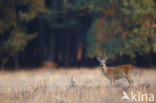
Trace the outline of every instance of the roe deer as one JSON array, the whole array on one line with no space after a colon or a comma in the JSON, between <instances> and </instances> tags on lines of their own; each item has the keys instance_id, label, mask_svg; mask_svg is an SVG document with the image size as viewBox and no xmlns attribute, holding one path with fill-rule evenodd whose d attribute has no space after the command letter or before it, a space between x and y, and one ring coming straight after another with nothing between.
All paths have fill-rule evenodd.
<instances>
[{"instance_id":1,"label":"roe deer","mask_svg":"<svg viewBox=\"0 0 156 103\"><path fill-rule=\"evenodd\" d=\"M133 79L131 77L133 70L134 72L134 67L133 66L128 64L124 65L117 66L112 68L111 66L111 68L107 68L106 65L107 58L106 58L104 54L104 57L100 58L101 57L97 57L98 62L99 61L101 68L101 69L103 73L106 77L107 78L109 79L112 86L114 87L115 86L115 82L114 81L119 79L122 78L126 78L128 81L130 86L133 82Z\"/></svg>"}]
</instances>

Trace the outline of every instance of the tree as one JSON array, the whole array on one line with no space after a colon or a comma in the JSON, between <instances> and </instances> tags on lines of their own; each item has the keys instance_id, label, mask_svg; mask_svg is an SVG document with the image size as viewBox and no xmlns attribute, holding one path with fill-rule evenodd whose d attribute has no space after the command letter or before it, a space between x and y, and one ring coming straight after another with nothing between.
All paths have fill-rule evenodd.
<instances>
[{"instance_id":1,"label":"tree","mask_svg":"<svg viewBox=\"0 0 156 103\"><path fill-rule=\"evenodd\" d=\"M52 0L51 5L48 7L52 12L53 13L49 14L45 17L45 21L47 21L47 24L50 28L51 29L49 35L48 41L49 41L48 45L50 45L46 48L48 48L48 54L47 59L51 61L51 62L55 62L58 57L61 62L63 62L64 67L68 67L71 60L71 55L75 55L75 53L74 49L80 48L81 42L85 39L79 39L83 36L85 37L83 32L79 28L85 27L86 25L81 26L81 17L86 15L79 7L75 7L79 5L73 4L78 1L75 1L63 0L60 2L57 0ZM57 48L61 48L61 51L57 49ZM76 38L76 40L75 41L72 39ZM71 47L74 45L76 45L75 47ZM72 57L72 61L74 61L75 57L74 60ZM73 44L76 42L77 42L77 44ZM60 38L64 38L63 40ZM56 58L53 57L55 56ZM81 1L83 0L79 0ZM77 46L78 44L78 48ZM79 54L81 54L80 52ZM60 36L57 36L58 35ZM58 42L59 41L61 42Z\"/></svg>"},{"instance_id":2,"label":"tree","mask_svg":"<svg viewBox=\"0 0 156 103\"><path fill-rule=\"evenodd\" d=\"M1 12L0 19L1 17L0 22L1 27L0 30L0 36L4 39L1 39L0 46L1 44L2 48L0 52L3 55L1 59L2 63L3 64L8 62L5 61L10 59L4 59L7 58L14 57L15 59L15 65L18 66L18 54L19 52L24 50L28 43L28 41L32 40L35 36L36 38L36 33L30 33L28 30L28 23L36 17L41 13L45 13L46 12L46 8L44 6L44 0L37 0L39 1L33 0L19 0L21 1L15 0L1 0L0 3L0 10Z\"/></svg>"},{"instance_id":3,"label":"tree","mask_svg":"<svg viewBox=\"0 0 156 103\"><path fill-rule=\"evenodd\" d=\"M114 2L109 1L111 2L111 11L110 9L106 9L103 13L103 15L96 19L89 31L88 34L88 56L93 57L97 56L98 55L103 55L104 52L106 52L108 56L114 57L118 55L122 56L126 55L132 58L136 57L136 55L141 55L153 53L156 53L155 49L156 41L155 39L156 35L156 20L155 16L156 16L155 10L155 6L156 4L154 0L118 0Z\"/></svg>"}]
</instances>

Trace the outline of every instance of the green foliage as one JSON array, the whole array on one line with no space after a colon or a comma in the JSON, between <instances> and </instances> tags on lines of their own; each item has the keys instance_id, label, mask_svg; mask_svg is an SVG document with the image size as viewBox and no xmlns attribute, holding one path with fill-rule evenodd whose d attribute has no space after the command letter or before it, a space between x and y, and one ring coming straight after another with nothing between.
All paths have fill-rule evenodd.
<instances>
[{"instance_id":1,"label":"green foliage","mask_svg":"<svg viewBox=\"0 0 156 103\"><path fill-rule=\"evenodd\" d=\"M10 51L15 52L23 51L26 46L27 46L28 42L29 41L35 38L37 35L36 33L32 34L29 34L29 35L24 32L19 32L17 33L16 31L14 35L14 32L13 32L8 39L8 40L4 42L4 46L6 50Z\"/></svg>"},{"instance_id":2,"label":"green foliage","mask_svg":"<svg viewBox=\"0 0 156 103\"><path fill-rule=\"evenodd\" d=\"M137 26L132 29L131 33L126 36L126 40L127 42L125 43L125 47L132 48L130 49L134 51L133 52L138 54L141 55L145 54L150 53L150 52L155 53L155 52L154 48L155 49L154 45L156 44L156 27L154 26L156 22L155 21L152 15L150 18L148 14L148 17L145 16L144 18L141 18L140 22L136 22L137 24L135 25Z\"/></svg>"},{"instance_id":3,"label":"green foliage","mask_svg":"<svg viewBox=\"0 0 156 103\"><path fill-rule=\"evenodd\" d=\"M116 0L116 2L114 2L117 7L123 12L127 15L130 16L130 15L134 16L134 15L138 16L143 15L149 13L155 14L155 0ZM112 2L113 4L113 1Z\"/></svg>"},{"instance_id":4,"label":"green foliage","mask_svg":"<svg viewBox=\"0 0 156 103\"><path fill-rule=\"evenodd\" d=\"M80 43L84 43L85 39L85 31L91 23L91 26L88 31L87 40L88 45L87 49L87 53L89 57L102 56L105 52L108 56L113 57L118 56L116 55L122 56L126 55L133 58L137 55L142 55L152 53L156 53L156 4L155 0L52 0L50 5L48 9L44 5L45 0L0 0L0 47L0 60L5 64L8 60L8 56L16 54L24 50L24 49L32 39L36 37L37 33L32 32L28 26L28 24L31 24L35 18L39 17L41 22L47 26L46 30L49 31L49 28L58 34L58 33L67 34L79 34L74 38ZM84 18L91 18L92 22L83 20ZM45 34L43 29L41 34Z\"/></svg>"},{"instance_id":5,"label":"green foliage","mask_svg":"<svg viewBox=\"0 0 156 103\"><path fill-rule=\"evenodd\" d=\"M42 0L23 0L24 5L27 5L28 10L24 11L20 11L19 14L19 15L22 20L29 21L33 19L40 13L48 13L49 12L47 8L46 10L44 3L46 1Z\"/></svg>"},{"instance_id":6,"label":"green foliage","mask_svg":"<svg viewBox=\"0 0 156 103\"><path fill-rule=\"evenodd\" d=\"M23 51L26 46L28 45L28 41L29 41L36 37L37 33L28 33L28 23L32 22L29 20L32 20L38 16L39 16L40 13L47 13L48 10L45 8L44 4L44 0L1 0L0 3L0 42L1 47L0 52L1 57L0 60L4 65L8 61L10 56L14 56L14 54L18 54L18 52Z\"/></svg>"},{"instance_id":7,"label":"green foliage","mask_svg":"<svg viewBox=\"0 0 156 103\"><path fill-rule=\"evenodd\" d=\"M107 9L103 12L103 14L100 18L96 19L88 33L88 56L90 57L94 57L98 55L103 55L105 51L108 56L114 57L117 55L124 56L122 55L127 55L132 58L134 58L138 53L138 55L142 55L150 53L156 53L156 17L155 8L156 4L154 0L118 0L115 2L111 2L113 6L112 6L111 10Z\"/></svg>"},{"instance_id":8,"label":"green foliage","mask_svg":"<svg viewBox=\"0 0 156 103\"><path fill-rule=\"evenodd\" d=\"M77 8L82 10L87 9L89 9L89 11L96 11L96 12L100 11L104 11L104 9L109 8L110 4L110 0L102 0L104 1L100 0L80 0L74 1L76 0L71 0L69 3L72 8Z\"/></svg>"}]
</instances>

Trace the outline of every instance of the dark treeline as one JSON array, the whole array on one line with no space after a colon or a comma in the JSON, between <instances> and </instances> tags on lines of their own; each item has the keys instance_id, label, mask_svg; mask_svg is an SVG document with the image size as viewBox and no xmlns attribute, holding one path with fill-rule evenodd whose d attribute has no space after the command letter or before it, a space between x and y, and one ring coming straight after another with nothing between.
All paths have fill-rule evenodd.
<instances>
[{"instance_id":1,"label":"dark treeline","mask_svg":"<svg viewBox=\"0 0 156 103\"><path fill-rule=\"evenodd\" d=\"M108 64L112 65L129 63L134 65L143 66L153 66L156 56L156 15L155 11L156 3L154 0L143 0L139 1L135 0L116 0L115 2L112 0L45 0L0 0L0 62L1 68L10 67L8 68L29 67L34 67L43 66L47 63L56 66L56 65L65 67L74 66L93 66L97 65L96 56L102 56L105 52L108 58L112 58L108 62Z\"/></svg>"}]
</instances>

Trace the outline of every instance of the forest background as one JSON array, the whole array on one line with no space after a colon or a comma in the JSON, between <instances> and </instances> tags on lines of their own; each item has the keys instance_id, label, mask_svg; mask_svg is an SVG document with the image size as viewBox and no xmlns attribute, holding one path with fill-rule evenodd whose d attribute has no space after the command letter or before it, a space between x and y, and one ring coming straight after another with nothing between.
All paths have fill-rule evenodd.
<instances>
[{"instance_id":1,"label":"forest background","mask_svg":"<svg viewBox=\"0 0 156 103\"><path fill-rule=\"evenodd\" d=\"M98 63L95 57L98 56L102 56L105 52L109 60L107 65L126 64L128 63L137 66L155 66L156 54L156 0L0 0L0 65L2 70L8 68L12 69L30 67L38 67L42 66L48 62L55 66L60 67L79 67L83 66L90 67L98 65Z\"/></svg>"}]
</instances>

